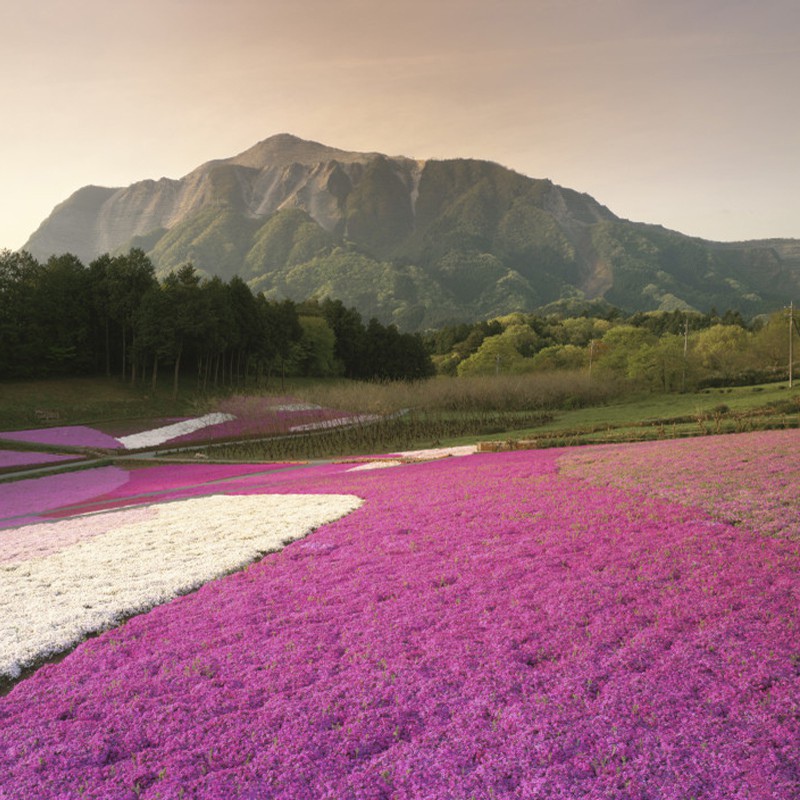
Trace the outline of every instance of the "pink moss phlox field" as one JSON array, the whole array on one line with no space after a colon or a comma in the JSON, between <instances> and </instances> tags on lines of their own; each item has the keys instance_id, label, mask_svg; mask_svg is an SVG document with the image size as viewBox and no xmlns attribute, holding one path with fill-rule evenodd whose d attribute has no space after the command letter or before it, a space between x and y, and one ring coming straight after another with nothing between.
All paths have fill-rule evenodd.
<instances>
[{"instance_id":1,"label":"pink moss phlox field","mask_svg":"<svg viewBox=\"0 0 800 800\"><path fill-rule=\"evenodd\" d=\"M6 469L15 467L43 465L51 463L55 463L67 460L75 460L75 456L71 455L63 455L47 453L41 453L24 451L0 450L0 469Z\"/></svg>"},{"instance_id":2,"label":"pink moss phlox field","mask_svg":"<svg viewBox=\"0 0 800 800\"><path fill-rule=\"evenodd\" d=\"M115 497L123 494L136 494L210 483L222 481L247 474L265 472L290 466L286 464L232 464L228 465L199 463L195 464L166 464L158 466L134 469L130 471L128 480L124 487L117 487L108 494Z\"/></svg>"},{"instance_id":3,"label":"pink moss phlox field","mask_svg":"<svg viewBox=\"0 0 800 800\"><path fill-rule=\"evenodd\" d=\"M274 481L274 474L299 466L291 463L274 463L270 464L217 465L213 464L173 464L133 469L129 471L127 481L105 493L99 493L75 506L60 507L50 512L50 517L63 517L75 514L121 507L142 502L164 501L222 493L245 493L254 486L262 491Z\"/></svg>"},{"instance_id":4,"label":"pink moss phlox field","mask_svg":"<svg viewBox=\"0 0 800 800\"><path fill-rule=\"evenodd\" d=\"M282 473L296 471L301 465L293 463L218 465L202 464L174 464L152 467L138 467L130 470L119 467L104 467L0 485L0 528L16 527L30 522L64 518L87 513L132 505L224 493L241 493L262 492L278 486L285 480L295 480L296 476L282 478ZM347 470L347 465L320 465L303 468L305 474L322 475Z\"/></svg>"},{"instance_id":5,"label":"pink moss phlox field","mask_svg":"<svg viewBox=\"0 0 800 800\"><path fill-rule=\"evenodd\" d=\"M0 439L10 440L57 446L83 447L90 448L117 449L121 446L117 439L93 428L82 426L66 426L20 431L0 432Z\"/></svg>"},{"instance_id":6,"label":"pink moss phlox field","mask_svg":"<svg viewBox=\"0 0 800 800\"><path fill-rule=\"evenodd\" d=\"M0 529L22 525L34 521L41 521L44 516L58 507L76 505L112 491L125 484L128 479L128 471L115 466L103 467L0 484Z\"/></svg>"},{"instance_id":7,"label":"pink moss phlox field","mask_svg":"<svg viewBox=\"0 0 800 800\"><path fill-rule=\"evenodd\" d=\"M179 464L129 469L116 466L104 467L4 484L0 484L0 528L15 527L29 522L60 518L134 504L200 496L227 491L249 491L255 486L262 488L270 483L272 474L297 465L276 463L241 465ZM245 480L253 475L255 482Z\"/></svg>"},{"instance_id":8,"label":"pink moss phlox field","mask_svg":"<svg viewBox=\"0 0 800 800\"><path fill-rule=\"evenodd\" d=\"M283 485L292 485L297 482L296 470L301 469L298 465L277 465L260 465L256 471L249 473L244 464L241 474L230 474L203 482L185 484L173 483L173 488L154 489L145 492L135 491L133 487L127 485L103 497L98 497L77 507L58 509L50 517L70 516L77 512L83 513L124 507L153 501L166 502L214 494L290 493L299 489L283 489ZM302 466L303 480L346 471L349 466L334 464ZM176 467L179 476L184 467ZM161 469L155 466L153 470Z\"/></svg>"},{"instance_id":9,"label":"pink moss phlox field","mask_svg":"<svg viewBox=\"0 0 800 800\"><path fill-rule=\"evenodd\" d=\"M673 441L661 441L621 446L601 446L570 450L560 462L562 473L583 477L594 483L638 490L683 504L701 508L713 516L734 525L743 524L766 535L794 539L800 538L800 457L800 430L790 429Z\"/></svg>"},{"instance_id":10,"label":"pink moss phlox field","mask_svg":"<svg viewBox=\"0 0 800 800\"><path fill-rule=\"evenodd\" d=\"M171 440L170 444L178 444L213 439L234 439L238 437L279 435L287 433L298 426L322 424L336 420L344 420L354 416L348 413L305 403L293 397L278 397L234 396L220 401L217 405L217 411L234 415L235 419L201 430L186 434Z\"/></svg>"},{"instance_id":11,"label":"pink moss phlox field","mask_svg":"<svg viewBox=\"0 0 800 800\"><path fill-rule=\"evenodd\" d=\"M625 800L791 800L800 796L800 546L712 519L699 509L558 475L555 450L488 454L365 472L287 470L242 478L256 491L353 493L367 499L361 509L241 571L134 619L84 644L61 663L43 668L0 700L0 797L119 799L379 800L498 798Z\"/></svg>"}]
</instances>

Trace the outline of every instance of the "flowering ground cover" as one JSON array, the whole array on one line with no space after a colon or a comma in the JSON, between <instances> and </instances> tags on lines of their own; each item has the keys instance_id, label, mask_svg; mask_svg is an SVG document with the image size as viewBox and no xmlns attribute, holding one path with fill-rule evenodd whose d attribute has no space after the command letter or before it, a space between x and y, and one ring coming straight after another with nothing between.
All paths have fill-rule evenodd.
<instances>
[{"instance_id":1,"label":"flowering ground cover","mask_svg":"<svg viewBox=\"0 0 800 800\"><path fill-rule=\"evenodd\" d=\"M215 439L232 439L254 436L277 436L289 433L337 427L362 422L374 421L379 418L374 415L356 415L303 402L291 397L259 396L233 396L219 401L219 411L231 417L228 421L216 426L213 431ZM173 443L182 444L209 438L198 432L190 432L175 439Z\"/></svg>"},{"instance_id":2,"label":"flowering ground cover","mask_svg":"<svg viewBox=\"0 0 800 800\"><path fill-rule=\"evenodd\" d=\"M118 440L119 444L126 449L136 449L154 447L177 439L188 434L211 427L215 427L234 419L232 415L217 412L213 412L200 417L178 421L152 429L122 436Z\"/></svg>"},{"instance_id":3,"label":"flowering ground cover","mask_svg":"<svg viewBox=\"0 0 800 800\"><path fill-rule=\"evenodd\" d=\"M154 510L148 506L128 510L126 517L103 514L83 515L63 520L56 524L50 522L39 524L31 524L15 529L12 534L7 534L0 537L0 564L27 561L61 551L74 544L108 532L121 525L153 519L157 516Z\"/></svg>"},{"instance_id":4,"label":"flowering ground cover","mask_svg":"<svg viewBox=\"0 0 800 800\"><path fill-rule=\"evenodd\" d=\"M283 484L292 485L298 476L291 474L300 469L311 469L315 475L341 472L347 470L347 465L332 464L309 468L294 464L281 465L260 465L256 467L243 465L238 472L231 470L203 481L188 480L184 485L174 479L162 487L152 486L151 490L141 491L143 486L150 486L153 475L162 467L154 467L131 472L131 481L107 493L96 496L77 505L55 508L48 512L47 518L66 518L78 513L85 513L157 502L167 502L205 496L212 493L236 494L271 491L281 492ZM170 468L180 476L184 466Z\"/></svg>"},{"instance_id":5,"label":"flowering ground cover","mask_svg":"<svg viewBox=\"0 0 800 800\"><path fill-rule=\"evenodd\" d=\"M348 465L324 465L232 476L224 490L244 495L354 495L365 499L363 507L242 570L158 607L82 645L60 663L44 667L0 699L0 798L218 798L346 800L433 798L551 798L792 800L800 795L800 546L786 530L779 538L764 535L755 522L732 525L691 503L658 496L659 483L631 475L614 485L597 483L602 465L580 478L573 470L572 453L550 450L475 455L354 473ZM782 452L771 466L791 457L781 443L737 439L734 450L755 456L771 446ZM796 504L794 488L776 481L775 495ZM614 458L610 447L579 451L583 457ZM650 457L655 463L678 456L667 448ZM714 448L700 451L696 459L716 459Z\"/></svg>"},{"instance_id":6,"label":"flowering ground cover","mask_svg":"<svg viewBox=\"0 0 800 800\"><path fill-rule=\"evenodd\" d=\"M153 428L141 429L114 436L99 429L85 426L64 426L18 431L0 432L0 440L20 441L59 446L94 448L109 450L134 450L158 447L165 444L189 445L195 442L253 436L277 436L289 433L331 428L376 421L380 418L375 415L358 415L301 402L289 397L257 396L234 396L220 401L218 410L198 417L173 420Z\"/></svg>"},{"instance_id":7,"label":"flowering ground cover","mask_svg":"<svg viewBox=\"0 0 800 800\"><path fill-rule=\"evenodd\" d=\"M115 438L93 428L85 426L64 426L47 428L17 431L0 432L0 440L18 441L57 446L115 449L120 447L119 441Z\"/></svg>"},{"instance_id":8,"label":"flowering ground cover","mask_svg":"<svg viewBox=\"0 0 800 800\"><path fill-rule=\"evenodd\" d=\"M17 677L23 668L63 650L135 613L140 613L235 569L322 524L353 510L361 503L356 498L334 495L304 496L302 504L280 495L212 496L61 521L23 527L24 546L0 563L0 677Z\"/></svg>"},{"instance_id":9,"label":"flowering ground cover","mask_svg":"<svg viewBox=\"0 0 800 800\"><path fill-rule=\"evenodd\" d=\"M47 453L41 453L29 451L17 451L0 449L0 469L8 469L16 467L25 467L43 465L64 461L75 460L75 455L63 455Z\"/></svg>"},{"instance_id":10,"label":"flowering ground cover","mask_svg":"<svg viewBox=\"0 0 800 800\"><path fill-rule=\"evenodd\" d=\"M746 433L717 437L704 437L671 442L661 441L636 444L627 447L611 446L571 450L560 462L562 472L586 478L592 482L624 488L633 484L648 493L684 504L701 508L715 517L733 525L746 525L764 534L795 539L800 538L800 469L800 435L796 429Z\"/></svg>"},{"instance_id":11,"label":"flowering ground cover","mask_svg":"<svg viewBox=\"0 0 800 800\"><path fill-rule=\"evenodd\" d=\"M200 463L131 468L113 466L97 468L11 483L0 484L0 530L51 518L61 518L127 505L149 503L184 497L202 496L228 489L235 490L238 480L252 474L267 473L295 466L291 464L247 465L212 465Z\"/></svg>"},{"instance_id":12,"label":"flowering ground cover","mask_svg":"<svg viewBox=\"0 0 800 800\"><path fill-rule=\"evenodd\" d=\"M21 481L0 483L0 530L42 520L51 510L64 506L74 506L110 492L126 483L129 477L128 472L120 467L108 466L89 470L53 475Z\"/></svg>"}]
</instances>

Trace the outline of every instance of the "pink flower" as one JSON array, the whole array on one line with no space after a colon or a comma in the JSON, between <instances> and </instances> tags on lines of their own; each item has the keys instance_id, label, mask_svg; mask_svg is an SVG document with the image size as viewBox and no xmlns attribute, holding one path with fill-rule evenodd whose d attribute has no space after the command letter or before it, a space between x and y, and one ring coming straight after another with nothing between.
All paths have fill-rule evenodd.
<instances>
[{"instance_id":1,"label":"pink flower","mask_svg":"<svg viewBox=\"0 0 800 800\"><path fill-rule=\"evenodd\" d=\"M253 565L84 643L61 663L43 668L0 700L0 787L18 797L143 797L343 799L368 798L564 798L748 800L757 797L790 800L800 796L800 646L800 562L797 519L781 528L781 538L766 538L747 521L784 503L796 504L796 490L782 478L792 470L793 449L782 439L712 438L693 452L677 441L646 452L623 447L476 455L360 473L337 465L230 476L230 491L355 494L367 500L362 508ZM733 525L709 513L726 497L712 478L732 450L760 466L728 482L749 493L750 516ZM692 480L670 479L666 465L683 464L689 476L708 478L709 490L693 489L690 503L668 498ZM587 480L569 473L579 455ZM180 467L176 467L169 491L179 492Z\"/></svg>"}]
</instances>

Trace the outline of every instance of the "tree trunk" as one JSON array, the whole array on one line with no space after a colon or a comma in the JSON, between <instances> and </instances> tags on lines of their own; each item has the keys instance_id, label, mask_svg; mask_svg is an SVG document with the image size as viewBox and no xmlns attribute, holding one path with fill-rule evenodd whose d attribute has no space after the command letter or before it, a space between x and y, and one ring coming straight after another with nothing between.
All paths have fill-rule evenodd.
<instances>
[{"instance_id":1,"label":"tree trunk","mask_svg":"<svg viewBox=\"0 0 800 800\"><path fill-rule=\"evenodd\" d=\"M126 372L127 349L127 331L126 326L123 322L122 329L122 377L123 383L126 379L127 371Z\"/></svg>"},{"instance_id":2,"label":"tree trunk","mask_svg":"<svg viewBox=\"0 0 800 800\"><path fill-rule=\"evenodd\" d=\"M158 364L158 354L156 353L153 360L152 380L151 384L153 393L157 388Z\"/></svg>"},{"instance_id":3,"label":"tree trunk","mask_svg":"<svg viewBox=\"0 0 800 800\"><path fill-rule=\"evenodd\" d=\"M110 356L110 340L109 321L106 316L105 323L105 368L106 376L110 377L111 373Z\"/></svg>"},{"instance_id":4,"label":"tree trunk","mask_svg":"<svg viewBox=\"0 0 800 800\"><path fill-rule=\"evenodd\" d=\"M179 376L181 355L182 345L177 352L174 369L173 386L173 399L177 399L178 393Z\"/></svg>"}]
</instances>

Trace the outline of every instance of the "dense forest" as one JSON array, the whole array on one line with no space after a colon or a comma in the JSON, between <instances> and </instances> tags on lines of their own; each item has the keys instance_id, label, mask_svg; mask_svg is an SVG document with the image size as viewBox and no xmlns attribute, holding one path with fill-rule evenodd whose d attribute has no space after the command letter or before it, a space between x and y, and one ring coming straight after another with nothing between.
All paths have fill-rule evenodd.
<instances>
[{"instance_id":1,"label":"dense forest","mask_svg":"<svg viewBox=\"0 0 800 800\"><path fill-rule=\"evenodd\" d=\"M683 391L705 386L780 380L787 375L797 321L783 310L748 321L735 311L718 312L654 311L626 314L602 301L579 308L568 303L535 313L516 313L479 322L455 324L421 334L403 333L372 318L365 324L359 312L334 299L276 300L255 293L238 275L225 282L219 277L203 278L189 262L159 281L145 252L132 248L127 254L101 256L86 266L73 255L54 256L42 264L27 252L0 251L0 379L112 373L134 383L157 383L159 371L170 370L175 391L181 376L195 376L198 388L263 385L275 377L300 376L414 380L440 374L459 376L563 370L578 370L656 391Z\"/></svg>"},{"instance_id":2,"label":"dense forest","mask_svg":"<svg viewBox=\"0 0 800 800\"><path fill-rule=\"evenodd\" d=\"M365 324L358 312L333 299L296 303L291 300L269 301L236 276L226 283L219 278L203 279L189 263L158 281L152 264L142 250L132 249L124 255L99 257L86 266L74 255L54 256L41 264L27 252L0 251L0 379L89 374L116 374L130 382L157 382L159 370L171 369L176 390L180 374L195 374L200 388L261 383L276 375L346 376L351 378L416 379L434 374L432 363L419 335L403 333L372 318Z\"/></svg>"}]
</instances>

